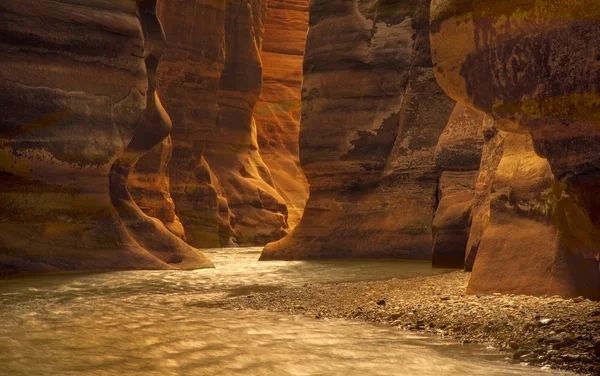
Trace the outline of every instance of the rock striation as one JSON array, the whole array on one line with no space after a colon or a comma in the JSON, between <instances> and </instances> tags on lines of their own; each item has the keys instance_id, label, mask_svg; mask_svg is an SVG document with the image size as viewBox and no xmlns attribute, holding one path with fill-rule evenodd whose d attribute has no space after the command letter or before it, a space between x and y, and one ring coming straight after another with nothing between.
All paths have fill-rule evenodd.
<instances>
[{"instance_id":1,"label":"rock striation","mask_svg":"<svg viewBox=\"0 0 600 376\"><path fill-rule=\"evenodd\" d=\"M175 0L159 2L158 13L169 39L158 73L162 96L174 123L172 136L173 144L172 160L169 167L170 189L176 212L184 226L186 239L194 246L207 247L236 244L243 245L261 245L284 236L289 226L286 200L276 188L269 168L263 160L259 150L257 126L253 114L261 92L263 63L261 55L267 11L266 0L223 1L210 1ZM296 169L291 153L286 166L294 174Z\"/></svg>"},{"instance_id":2,"label":"rock striation","mask_svg":"<svg viewBox=\"0 0 600 376\"><path fill-rule=\"evenodd\" d=\"M68 0L52 1L36 0L25 3L17 0L5 0L0 5L0 33L4 36L0 61L0 107L3 113L0 128L0 272L31 271L197 268L213 266L204 256L172 233L158 219L146 216L134 202L127 188L127 181L133 167L141 156L169 136L171 122L161 103L156 87L156 72L164 44L164 36L154 10L156 1L94 1Z\"/></svg>"},{"instance_id":3,"label":"rock striation","mask_svg":"<svg viewBox=\"0 0 600 376\"><path fill-rule=\"evenodd\" d=\"M400 3L382 0L377 1L315 0L310 2L309 28L304 59L304 78L302 90L302 114L300 134L300 154L302 166L310 185L310 197L302 219L290 235L278 242L266 245L261 259L294 259L384 257L430 258L432 248L431 223L437 203L438 173L434 157L438 138L446 126L454 105L436 83L429 52L429 2L424 0Z\"/></svg>"},{"instance_id":4,"label":"rock striation","mask_svg":"<svg viewBox=\"0 0 600 376\"><path fill-rule=\"evenodd\" d=\"M437 267L463 268L465 261L465 252L469 237L475 192L475 186L480 167L484 140L484 128L489 119L483 114L459 102L455 108L446 127L438 140L435 155L435 161L440 173L440 178L438 188L438 204L433 222L433 237L432 266Z\"/></svg>"},{"instance_id":5,"label":"rock striation","mask_svg":"<svg viewBox=\"0 0 600 376\"><path fill-rule=\"evenodd\" d=\"M498 129L508 134L490 142L490 159L497 168L481 165L488 178L479 178L492 186L483 201L480 216L484 223L473 223L477 239L471 242L475 256L469 291L584 296L600 300L600 225L598 200L600 148L599 137L599 82L600 68L595 44L600 32L600 4L595 1L483 1L433 0L432 5L431 42L437 80L449 96L492 116Z\"/></svg>"},{"instance_id":6,"label":"rock striation","mask_svg":"<svg viewBox=\"0 0 600 376\"><path fill-rule=\"evenodd\" d=\"M257 125L259 150L263 160L270 170L274 186L285 201L288 211L288 224L291 229L295 227L302 216L308 197L308 183L299 163L299 147L298 143L301 108L302 65L306 41L306 35L308 27L308 0L288 0L284 1L269 1L261 57L263 65L263 82L259 99L255 107L254 116Z\"/></svg>"}]
</instances>

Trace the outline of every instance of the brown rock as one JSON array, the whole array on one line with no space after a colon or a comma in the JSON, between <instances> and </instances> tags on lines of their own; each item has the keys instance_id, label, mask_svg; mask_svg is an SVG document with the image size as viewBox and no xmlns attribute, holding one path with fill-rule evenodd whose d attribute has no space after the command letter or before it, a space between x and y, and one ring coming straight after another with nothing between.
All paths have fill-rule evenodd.
<instances>
[{"instance_id":1,"label":"brown rock","mask_svg":"<svg viewBox=\"0 0 600 376\"><path fill-rule=\"evenodd\" d=\"M472 207L475 191L475 183L481 159L483 143L483 129L484 115L462 104L457 104L444 131L439 139L435 155L437 167L441 170L441 175L438 188L438 204L433 223L433 251L432 266L437 267L449 267L462 269L464 267L465 251L469 235Z\"/></svg>"},{"instance_id":2,"label":"brown rock","mask_svg":"<svg viewBox=\"0 0 600 376\"><path fill-rule=\"evenodd\" d=\"M266 12L266 0L227 2L178 0L160 3L159 14L169 37L164 59L159 72L161 87L166 106L173 119L173 157L170 170L171 180L171 192L177 212L185 228L188 241L195 246L216 246L237 243L245 245L264 244L269 241L279 239L287 233L287 208L284 200L275 188L269 169L263 161L258 149L256 124L252 115L261 90L262 78L262 66L260 57Z\"/></svg>"},{"instance_id":3,"label":"brown rock","mask_svg":"<svg viewBox=\"0 0 600 376\"><path fill-rule=\"evenodd\" d=\"M311 187L310 197L301 222L288 237L265 248L261 259L298 259L348 257L396 257L429 258L431 254L431 222L435 206L438 175L434 161L435 147L454 105L437 86L432 72L428 44L428 1L419 1L409 5L382 1L367 2L332 0L317 0L310 3L310 21L304 65L303 99L300 139L300 151L302 166Z\"/></svg>"},{"instance_id":4,"label":"brown rock","mask_svg":"<svg viewBox=\"0 0 600 376\"><path fill-rule=\"evenodd\" d=\"M0 270L18 271L199 268L211 266L210 262L199 252L168 231L159 220L146 216L133 201L126 187L129 173L139 158L168 136L171 124L156 92L155 74L164 42L164 35L154 12L155 1L90 2L56 1L51 2L6 0L0 4L0 31L8 37L0 61L0 105L3 115L0 127ZM136 16L139 6L140 19Z\"/></svg>"},{"instance_id":5,"label":"brown rock","mask_svg":"<svg viewBox=\"0 0 600 376\"><path fill-rule=\"evenodd\" d=\"M308 27L308 0L269 1L261 57L263 68L263 82L260 95L253 114L257 125L260 154L271 173L273 185L287 204L288 214L288 223L291 230L295 227L302 216L308 197L308 183L299 163L299 148L298 144L301 104L302 63L306 41L306 35Z\"/></svg>"},{"instance_id":6,"label":"brown rock","mask_svg":"<svg viewBox=\"0 0 600 376\"><path fill-rule=\"evenodd\" d=\"M517 153L532 153L523 161L515 155L509 156L506 151L496 174L504 191L492 199L489 224L485 229L479 245L470 292L494 291L571 296L580 295L600 299L600 272L598 266L600 255L599 209L595 193L599 185L598 166L600 160L598 90L600 71L594 49L589 43L597 40L600 32L600 5L595 1L483 1L433 0L432 5L432 53L438 82L451 97L493 115L500 130L532 135L529 141L510 140L531 145ZM511 177L503 175L503 170L517 174ZM534 151L544 159L536 160L533 156ZM510 259L512 264L503 264Z\"/></svg>"}]
</instances>

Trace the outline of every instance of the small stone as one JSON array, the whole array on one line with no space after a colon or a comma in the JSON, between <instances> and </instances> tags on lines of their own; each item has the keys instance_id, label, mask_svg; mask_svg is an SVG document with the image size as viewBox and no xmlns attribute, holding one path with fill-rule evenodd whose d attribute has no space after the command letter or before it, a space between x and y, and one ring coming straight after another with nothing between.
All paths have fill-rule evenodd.
<instances>
[{"instance_id":1,"label":"small stone","mask_svg":"<svg viewBox=\"0 0 600 376\"><path fill-rule=\"evenodd\" d=\"M296 305L295 304L294 309L299 310L304 310L305 308L304 306L300 305Z\"/></svg>"},{"instance_id":2,"label":"small stone","mask_svg":"<svg viewBox=\"0 0 600 376\"><path fill-rule=\"evenodd\" d=\"M449 301L450 299L450 297L446 296L442 297L439 299L442 301Z\"/></svg>"},{"instance_id":3,"label":"small stone","mask_svg":"<svg viewBox=\"0 0 600 376\"><path fill-rule=\"evenodd\" d=\"M552 345L552 349L555 350L559 350L567 345L563 342L556 342L558 343L553 343Z\"/></svg>"},{"instance_id":4,"label":"small stone","mask_svg":"<svg viewBox=\"0 0 600 376\"><path fill-rule=\"evenodd\" d=\"M508 344L508 345L511 349L516 350L520 347L518 343L511 341Z\"/></svg>"},{"instance_id":5,"label":"small stone","mask_svg":"<svg viewBox=\"0 0 600 376\"><path fill-rule=\"evenodd\" d=\"M388 317L392 320L396 320L403 316L402 315L401 313L395 312L397 313L393 313Z\"/></svg>"},{"instance_id":6,"label":"small stone","mask_svg":"<svg viewBox=\"0 0 600 376\"><path fill-rule=\"evenodd\" d=\"M559 351L557 350L550 350L547 352L547 356L549 357L553 357L558 355L559 353Z\"/></svg>"},{"instance_id":7,"label":"small stone","mask_svg":"<svg viewBox=\"0 0 600 376\"><path fill-rule=\"evenodd\" d=\"M600 339L599 339L595 341L594 346L594 353L596 356L600 356Z\"/></svg>"},{"instance_id":8,"label":"small stone","mask_svg":"<svg viewBox=\"0 0 600 376\"><path fill-rule=\"evenodd\" d=\"M580 303L584 301L585 299L583 297L579 296L580 297L573 298L572 301L574 303Z\"/></svg>"},{"instance_id":9,"label":"small stone","mask_svg":"<svg viewBox=\"0 0 600 376\"><path fill-rule=\"evenodd\" d=\"M546 326L550 325L555 321L549 318L542 318L538 321L538 325L542 326Z\"/></svg>"},{"instance_id":10,"label":"small stone","mask_svg":"<svg viewBox=\"0 0 600 376\"><path fill-rule=\"evenodd\" d=\"M564 364L565 362L566 361L562 358L556 357L557 358L552 358L551 362L558 364Z\"/></svg>"},{"instance_id":11,"label":"small stone","mask_svg":"<svg viewBox=\"0 0 600 376\"><path fill-rule=\"evenodd\" d=\"M379 300L375 303L380 306L385 306L386 304L386 303L385 299L380 299L382 300Z\"/></svg>"},{"instance_id":12,"label":"small stone","mask_svg":"<svg viewBox=\"0 0 600 376\"><path fill-rule=\"evenodd\" d=\"M518 350L513 353L512 358L513 360L517 361L519 360L526 355L529 354L529 351L525 350Z\"/></svg>"},{"instance_id":13,"label":"small stone","mask_svg":"<svg viewBox=\"0 0 600 376\"><path fill-rule=\"evenodd\" d=\"M592 363L593 361L593 359L591 357L587 356L583 355L585 356L580 356L580 359L579 360L583 363Z\"/></svg>"},{"instance_id":14,"label":"small stone","mask_svg":"<svg viewBox=\"0 0 600 376\"><path fill-rule=\"evenodd\" d=\"M575 362L579 360L580 358L580 356L576 354L567 354L562 357L565 361L570 362Z\"/></svg>"}]
</instances>

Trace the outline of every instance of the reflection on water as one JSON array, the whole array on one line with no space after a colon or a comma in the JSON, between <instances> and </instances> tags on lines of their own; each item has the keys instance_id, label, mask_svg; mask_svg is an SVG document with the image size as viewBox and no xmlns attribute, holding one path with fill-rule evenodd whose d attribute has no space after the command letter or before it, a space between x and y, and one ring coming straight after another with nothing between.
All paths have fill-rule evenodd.
<instances>
[{"instance_id":1,"label":"reflection on water","mask_svg":"<svg viewBox=\"0 0 600 376\"><path fill-rule=\"evenodd\" d=\"M338 262L256 262L260 249L216 250L209 253L218 269L188 272L124 272L86 275L49 276L0 281L0 375L345 375L535 375L542 371L505 364L497 356L477 346L460 346L436 339L402 332L397 329L338 320L319 321L306 318L251 311L237 312L199 307L197 301L210 302L245 291L301 285L307 283L396 278L444 272L431 269L423 262L356 261Z\"/></svg>"}]
</instances>

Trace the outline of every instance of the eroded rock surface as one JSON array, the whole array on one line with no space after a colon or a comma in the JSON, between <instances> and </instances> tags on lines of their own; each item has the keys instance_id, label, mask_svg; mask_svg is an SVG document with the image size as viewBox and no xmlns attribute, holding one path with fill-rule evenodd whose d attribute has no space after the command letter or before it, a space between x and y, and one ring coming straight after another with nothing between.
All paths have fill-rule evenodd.
<instances>
[{"instance_id":1,"label":"eroded rock surface","mask_svg":"<svg viewBox=\"0 0 600 376\"><path fill-rule=\"evenodd\" d=\"M0 106L3 114L0 125L0 272L25 271L195 268L213 266L203 255L167 230L159 220L145 215L133 201L126 187L129 172L140 157L169 135L170 119L163 109L156 91L155 75L165 37L154 13L155 1L96 1L66 0L49 2L40 0L27 2L8 0L0 3L0 32L6 36L0 56Z\"/></svg>"},{"instance_id":2,"label":"eroded rock surface","mask_svg":"<svg viewBox=\"0 0 600 376\"><path fill-rule=\"evenodd\" d=\"M299 163L299 147L298 142L301 108L302 63L305 48L308 25L308 0L288 0L284 1L269 1L261 57L263 65L263 82L260 96L254 111L258 132L258 143L262 158L270 170L274 187L285 201L288 209L288 223L291 228L295 227L302 216L308 197L308 183Z\"/></svg>"},{"instance_id":3,"label":"eroded rock surface","mask_svg":"<svg viewBox=\"0 0 600 376\"><path fill-rule=\"evenodd\" d=\"M600 35L600 3L591 0L583 1L517 1L433 0L432 5L431 41L436 74L440 84L449 95L493 116L500 130L525 134L520 136L510 135L504 140L503 153L494 177L488 225L483 231L474 264L470 292L491 291L540 294L583 295L600 300L600 235L599 206L596 193L599 186L600 145L599 141L600 113L599 81L600 69L595 43Z\"/></svg>"},{"instance_id":4,"label":"eroded rock surface","mask_svg":"<svg viewBox=\"0 0 600 376\"><path fill-rule=\"evenodd\" d=\"M455 103L445 96L435 81L429 53L428 1L393 2L387 1L369 1L315 0L310 3L310 21L304 64L303 100L300 140L301 164L310 184L310 197L302 220L289 236L276 243L269 244L263 252L262 259L282 259L382 257L430 258L432 245L431 223L436 205L438 175L434 157L437 142L448 121Z\"/></svg>"},{"instance_id":5,"label":"eroded rock surface","mask_svg":"<svg viewBox=\"0 0 600 376\"><path fill-rule=\"evenodd\" d=\"M262 73L261 50L266 12L266 0L230 1L209 1L176 0L159 2L159 15L165 26L168 42L162 63L159 68L160 91L173 120L173 155L170 167L171 193L177 213L183 223L187 240L195 246L211 247L230 244L253 245L279 239L288 232L286 201L275 188L270 171L262 159L258 148L256 123L252 115L261 91Z\"/></svg>"},{"instance_id":6,"label":"eroded rock surface","mask_svg":"<svg viewBox=\"0 0 600 376\"><path fill-rule=\"evenodd\" d=\"M437 267L443 267L464 268L465 251L469 237L476 179L478 175L480 166L484 139L484 127L485 115L462 104L457 104L444 131L439 139L435 155L436 164L440 171L440 179L438 189L438 205L433 223L433 245L432 266Z\"/></svg>"}]
</instances>

